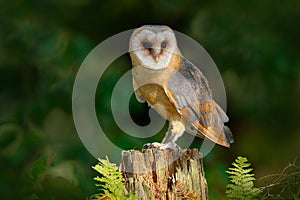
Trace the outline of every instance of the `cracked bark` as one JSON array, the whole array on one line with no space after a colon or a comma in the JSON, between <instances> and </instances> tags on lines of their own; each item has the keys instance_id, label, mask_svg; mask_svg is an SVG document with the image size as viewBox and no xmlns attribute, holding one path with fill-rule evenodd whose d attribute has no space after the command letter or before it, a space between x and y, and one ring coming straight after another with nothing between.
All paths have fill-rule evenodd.
<instances>
[{"instance_id":1,"label":"cracked bark","mask_svg":"<svg viewBox=\"0 0 300 200\"><path fill-rule=\"evenodd\" d=\"M123 173L127 191L133 191L138 198L146 200L155 199L166 200L189 199L197 199L208 200L208 190L203 168L203 161L201 155L197 149L192 149L184 150L180 156L176 156L175 152L169 149L158 151L154 149L146 149L141 151L137 150L133 150L123 151L121 163L119 168Z\"/></svg>"}]
</instances>

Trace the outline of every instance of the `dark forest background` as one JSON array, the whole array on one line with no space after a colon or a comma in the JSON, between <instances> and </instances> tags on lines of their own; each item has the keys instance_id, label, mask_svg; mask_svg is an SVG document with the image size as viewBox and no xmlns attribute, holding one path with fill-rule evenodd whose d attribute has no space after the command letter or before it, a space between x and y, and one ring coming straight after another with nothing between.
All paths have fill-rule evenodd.
<instances>
[{"instance_id":1,"label":"dark forest background","mask_svg":"<svg viewBox=\"0 0 300 200\"><path fill-rule=\"evenodd\" d=\"M300 153L300 59L300 1L275 1L267 0L239 1L235 0L223 1L174 0L160 1L144 1L132 0L124 1L68 0L63 1L49 0L45 1L31 0L0 0L0 162L0 189L1 199L84 199L97 191L92 178L97 174L90 167L98 161L87 152L77 135L72 117L72 88L77 71L81 63L90 51L101 42L114 34L146 24L163 24L188 35L198 41L208 52L214 60L223 78L227 94L229 124L234 134L235 142L230 149L218 146L203 160L211 199L223 199L228 178L225 171L238 155L246 156L252 164L257 178L280 171L290 162L294 161ZM105 88L97 89L96 107L99 121L111 134L110 138L124 149L139 148L144 144L139 140L128 142L120 136L120 130L115 126L110 109L110 96L115 83L121 75L131 67L129 57L125 55L112 64L101 81ZM134 97L131 102L132 114L142 124L148 123L147 110L147 106L136 102ZM164 137L162 132L157 138Z\"/></svg>"}]
</instances>

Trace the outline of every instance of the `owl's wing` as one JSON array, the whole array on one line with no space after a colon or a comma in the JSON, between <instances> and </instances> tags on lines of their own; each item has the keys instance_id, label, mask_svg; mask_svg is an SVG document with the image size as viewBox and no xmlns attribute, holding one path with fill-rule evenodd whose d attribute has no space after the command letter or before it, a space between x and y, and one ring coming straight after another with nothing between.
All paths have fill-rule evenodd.
<instances>
[{"instance_id":1,"label":"owl's wing","mask_svg":"<svg viewBox=\"0 0 300 200\"><path fill-rule=\"evenodd\" d=\"M224 122L228 122L228 117L218 104L212 99L212 94L207 80L199 69L186 59L182 57L182 63L179 69L173 73L167 83L167 87L165 89L166 94L173 103L178 111L189 124L191 127L187 127L187 131L197 136L201 137L205 136L214 142L224 146L229 147L231 142L233 144L233 137L228 127L224 126Z\"/></svg>"}]
</instances>

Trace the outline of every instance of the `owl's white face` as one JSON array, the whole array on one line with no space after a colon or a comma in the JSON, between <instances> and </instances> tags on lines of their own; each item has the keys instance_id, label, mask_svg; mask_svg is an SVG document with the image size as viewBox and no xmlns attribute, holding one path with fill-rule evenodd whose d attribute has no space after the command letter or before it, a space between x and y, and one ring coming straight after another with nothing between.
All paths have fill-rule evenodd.
<instances>
[{"instance_id":1,"label":"owl's white face","mask_svg":"<svg viewBox=\"0 0 300 200\"><path fill-rule=\"evenodd\" d=\"M147 68L154 69L158 70L167 68L171 60L173 53L178 52L176 39L173 31L169 27L165 26L147 25L142 27L135 30L132 35L130 41L130 52L136 55L139 60L141 61L143 66Z\"/></svg>"}]
</instances>

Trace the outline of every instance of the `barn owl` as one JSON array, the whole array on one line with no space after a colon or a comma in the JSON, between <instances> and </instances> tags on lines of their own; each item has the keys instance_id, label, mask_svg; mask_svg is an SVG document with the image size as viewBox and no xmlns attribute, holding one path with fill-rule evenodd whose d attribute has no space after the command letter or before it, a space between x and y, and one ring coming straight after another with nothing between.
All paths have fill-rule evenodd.
<instances>
[{"instance_id":1,"label":"barn owl","mask_svg":"<svg viewBox=\"0 0 300 200\"><path fill-rule=\"evenodd\" d=\"M176 146L176 140L185 132L204 138L205 137L217 144L227 147L233 142L233 138L230 129L223 124L228 121L228 117L219 105L213 100L211 91L206 78L201 71L188 60L182 56L177 44L176 38L174 33L168 26L152 25L145 25L135 30L130 38L129 51L133 67L132 71L133 85L136 97L139 102L143 102L147 101L161 116L169 121L169 128L162 141L160 147L172 147Z\"/></svg>"}]
</instances>

